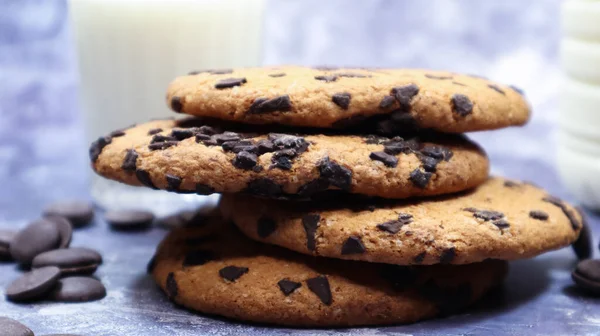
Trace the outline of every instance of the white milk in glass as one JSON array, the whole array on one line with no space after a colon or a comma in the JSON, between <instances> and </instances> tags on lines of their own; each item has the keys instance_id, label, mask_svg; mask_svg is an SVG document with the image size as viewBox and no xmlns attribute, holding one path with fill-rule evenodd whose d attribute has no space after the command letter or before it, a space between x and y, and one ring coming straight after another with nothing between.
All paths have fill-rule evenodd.
<instances>
[{"instance_id":1,"label":"white milk in glass","mask_svg":"<svg viewBox=\"0 0 600 336\"><path fill-rule=\"evenodd\" d=\"M260 65L261 55L262 18L265 0L70 0L70 10L79 59L81 102L81 108L85 117L89 142L114 130L154 118L171 117L176 115L166 107L165 99L167 84L176 77L194 70L254 66ZM160 215L195 206L205 202L215 202L215 197L208 198L195 195L182 195L128 186L104 179L94 175L92 182L92 195L99 206L110 209L129 208L149 209Z\"/></svg>"}]
</instances>

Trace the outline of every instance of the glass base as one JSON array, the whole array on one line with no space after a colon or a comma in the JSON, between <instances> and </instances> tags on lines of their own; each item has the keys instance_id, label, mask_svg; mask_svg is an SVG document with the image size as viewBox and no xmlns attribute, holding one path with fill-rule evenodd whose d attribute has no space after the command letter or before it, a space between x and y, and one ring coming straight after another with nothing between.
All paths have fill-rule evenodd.
<instances>
[{"instance_id":1,"label":"glass base","mask_svg":"<svg viewBox=\"0 0 600 336\"><path fill-rule=\"evenodd\" d=\"M152 211L157 217L167 216L179 212L187 210L195 210L200 208L208 210L217 206L219 195L217 194L206 196L191 194L180 194L164 191L154 190L144 187L134 187L103 178L99 176L93 176L91 195L96 205L105 210L131 210L131 209Z\"/></svg>"}]
</instances>

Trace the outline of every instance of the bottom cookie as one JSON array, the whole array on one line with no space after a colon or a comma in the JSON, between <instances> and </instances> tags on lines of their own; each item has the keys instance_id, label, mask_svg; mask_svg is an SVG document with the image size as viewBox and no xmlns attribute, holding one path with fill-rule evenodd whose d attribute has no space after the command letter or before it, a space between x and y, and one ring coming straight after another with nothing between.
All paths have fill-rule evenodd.
<instances>
[{"instance_id":1,"label":"bottom cookie","mask_svg":"<svg viewBox=\"0 0 600 336\"><path fill-rule=\"evenodd\" d=\"M173 230L160 245L149 267L156 281L171 300L183 306L203 313L220 315L241 320L292 326L348 326L409 323L462 309L474 302L495 286L501 283L507 271L507 262L495 260L463 265L401 266L313 257L300 254L279 247L257 243L245 237L231 224L218 217L211 217L199 226Z\"/></svg>"}]
</instances>

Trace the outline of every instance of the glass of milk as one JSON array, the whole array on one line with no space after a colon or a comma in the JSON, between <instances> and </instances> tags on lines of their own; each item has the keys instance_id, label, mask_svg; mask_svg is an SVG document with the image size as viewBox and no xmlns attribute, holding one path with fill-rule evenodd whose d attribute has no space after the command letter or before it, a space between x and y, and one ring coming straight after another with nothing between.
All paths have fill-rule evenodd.
<instances>
[{"instance_id":1,"label":"glass of milk","mask_svg":"<svg viewBox=\"0 0 600 336\"><path fill-rule=\"evenodd\" d=\"M600 210L600 1L586 0L567 0L562 5L562 14L563 36L561 42L561 63L565 76L559 96L560 101L559 124L558 168L562 179L566 186L584 205L593 209Z\"/></svg>"},{"instance_id":2,"label":"glass of milk","mask_svg":"<svg viewBox=\"0 0 600 336\"><path fill-rule=\"evenodd\" d=\"M171 80L192 70L258 66L261 60L262 20L265 0L69 0L70 12L78 53L80 77L81 108L86 120L88 142L119 128L151 119L175 116L165 104L166 87ZM92 196L99 206L110 209L129 208L149 209L161 215L196 206L204 202L215 202L215 197L208 198L195 195L182 195L128 186L104 179L94 175L92 179Z\"/></svg>"}]
</instances>

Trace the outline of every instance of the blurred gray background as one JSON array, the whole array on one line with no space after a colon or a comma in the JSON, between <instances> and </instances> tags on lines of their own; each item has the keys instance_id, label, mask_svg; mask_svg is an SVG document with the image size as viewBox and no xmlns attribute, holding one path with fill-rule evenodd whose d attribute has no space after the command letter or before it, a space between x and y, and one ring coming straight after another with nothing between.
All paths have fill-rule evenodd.
<instances>
[{"instance_id":1,"label":"blurred gray background","mask_svg":"<svg viewBox=\"0 0 600 336\"><path fill-rule=\"evenodd\" d=\"M493 172L517 178L535 176L535 170L553 165L555 108L560 74L557 64L557 50L560 31L558 16L560 0L427 0L273 0L268 3L264 26L264 64L291 64L396 67L418 67L450 70L482 75L495 80L523 88L535 112L532 122L526 127L474 134L474 138L486 148L493 162ZM80 114L77 103L78 75L68 17L68 7L65 0L0 0L0 184L0 208L6 209L23 200L16 199L11 195L29 195L28 202L36 202L44 199L87 195L87 180L90 173ZM510 158L531 162L511 169L511 165L501 165Z\"/></svg>"}]
</instances>

